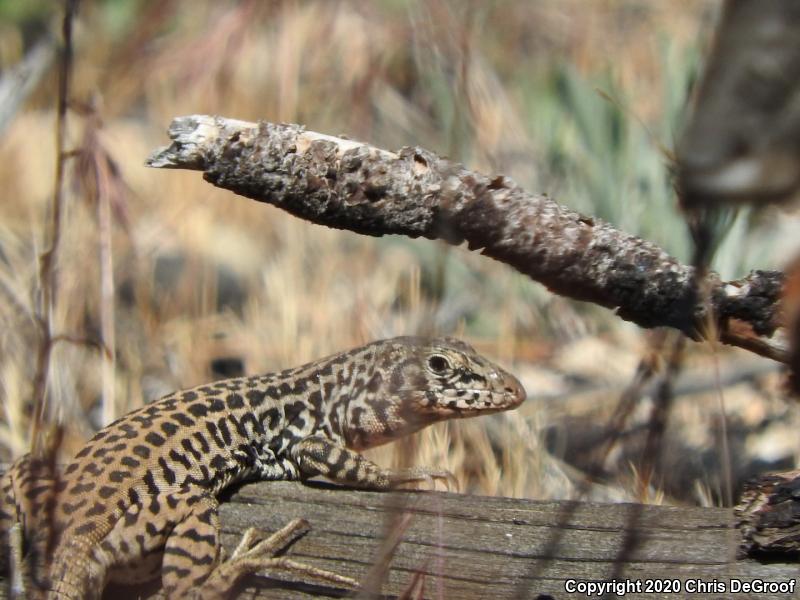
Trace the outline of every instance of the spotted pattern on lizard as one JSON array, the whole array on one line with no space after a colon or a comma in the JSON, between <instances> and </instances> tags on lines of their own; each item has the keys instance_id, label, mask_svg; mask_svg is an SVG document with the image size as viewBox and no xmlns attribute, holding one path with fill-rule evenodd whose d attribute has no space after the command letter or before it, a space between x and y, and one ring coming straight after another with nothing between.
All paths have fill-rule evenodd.
<instances>
[{"instance_id":1,"label":"spotted pattern on lizard","mask_svg":"<svg viewBox=\"0 0 800 600\"><path fill-rule=\"evenodd\" d=\"M227 562L221 558L216 496L226 487L241 480L294 480L320 476L354 487L382 490L425 479L449 477L449 473L428 469L389 471L365 459L358 451L392 441L438 421L514 409L526 397L519 380L476 353L468 344L451 338L430 339L403 337L377 342L278 373L225 380L174 393L134 411L99 431L57 478L42 462L28 456L18 461L0 481L0 521L5 549L15 525L24 530L30 596L66 600L98 598L107 581L130 583L153 580L159 576L168 598L217 598L228 594L242 576L270 567L289 568L338 584L354 584L353 580L271 555L293 534L308 527L298 520L268 540L256 544L251 531Z\"/></svg>"}]
</instances>

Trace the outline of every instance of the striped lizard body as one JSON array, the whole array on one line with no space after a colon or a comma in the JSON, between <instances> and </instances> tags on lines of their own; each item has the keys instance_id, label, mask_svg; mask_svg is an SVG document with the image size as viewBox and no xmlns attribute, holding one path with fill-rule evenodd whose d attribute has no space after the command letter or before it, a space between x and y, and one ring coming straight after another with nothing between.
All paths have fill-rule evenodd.
<instances>
[{"instance_id":1,"label":"striped lizard body","mask_svg":"<svg viewBox=\"0 0 800 600\"><path fill-rule=\"evenodd\" d=\"M425 469L390 471L371 462L357 453L446 419L474 416L515 408L526 398L519 380L476 353L469 345L451 338L428 339L404 337L376 342L280 373L226 380L174 393L134 411L96 433L58 478L39 461L26 456L13 465L0 484L0 541L6 549L21 529L26 542L29 597L66 600L98 598L108 580L135 584L160 577L168 598L218 598L227 595L242 576L269 568L285 568L340 585L354 586L354 580L273 555L290 539L308 528L300 519L260 543L252 530L245 533L239 546L227 561L221 557L216 497L225 487L242 480L294 480L320 476L354 487L382 490L421 480L452 477L448 472Z\"/></svg>"}]
</instances>

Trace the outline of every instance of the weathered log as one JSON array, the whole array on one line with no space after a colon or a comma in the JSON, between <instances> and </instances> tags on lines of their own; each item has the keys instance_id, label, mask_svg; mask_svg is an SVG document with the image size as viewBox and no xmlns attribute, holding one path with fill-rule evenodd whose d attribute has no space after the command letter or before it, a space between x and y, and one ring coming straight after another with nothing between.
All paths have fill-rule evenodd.
<instances>
[{"instance_id":1,"label":"weathered log","mask_svg":"<svg viewBox=\"0 0 800 600\"><path fill-rule=\"evenodd\" d=\"M743 532L740 553L744 555L748 554L784 558L788 555L795 558L800 557L800 471L794 471L763 475L752 480L746 484L740 503L735 509L736 522Z\"/></svg>"},{"instance_id":2,"label":"weathered log","mask_svg":"<svg viewBox=\"0 0 800 600\"><path fill-rule=\"evenodd\" d=\"M468 170L420 148L404 148L396 154L359 142L306 131L300 125L245 122L221 117L196 115L176 118L169 128L172 145L154 152L145 163L150 167L202 170L205 180L241 195L273 205L315 223L370 235L399 234L461 243L508 264L557 293L614 309L621 317L645 327L670 326L696 339L709 335L710 314L723 341L786 362L785 348L772 337L778 327L777 308L784 276L775 271L755 271L739 281L722 282L714 273L707 277L710 304L697 298L693 270L651 243L619 231L603 221L574 212L545 196L528 193L505 176L488 177Z\"/></svg>"},{"instance_id":3,"label":"weathered log","mask_svg":"<svg viewBox=\"0 0 800 600\"><path fill-rule=\"evenodd\" d=\"M686 585L707 585L697 597L732 597L731 581L763 580L794 588L798 564L762 563L751 559L735 559L738 534L732 527L732 511L718 508L684 508L646 505L549 502L425 492L379 493L335 489L331 486L281 482L246 484L221 505L223 542L230 552L244 529L251 526L273 532L295 517L307 518L313 529L286 552L289 557L365 581L379 582L373 588L390 597L398 597L415 584L424 586L424 598L543 598L588 597L565 593L569 581L629 580L643 591L626 593L625 599L677 598L692 595ZM277 570L264 577L250 579L244 598L287 598L340 597L350 592L303 581ZM681 589L675 594L663 591L666 580L680 582ZM130 595L126 588L116 588L105 596L116 599ZM755 593L758 598L788 598L792 593ZM389 564L385 580L375 562ZM645 592L647 584L662 591ZM141 597L156 597L152 590Z\"/></svg>"}]
</instances>

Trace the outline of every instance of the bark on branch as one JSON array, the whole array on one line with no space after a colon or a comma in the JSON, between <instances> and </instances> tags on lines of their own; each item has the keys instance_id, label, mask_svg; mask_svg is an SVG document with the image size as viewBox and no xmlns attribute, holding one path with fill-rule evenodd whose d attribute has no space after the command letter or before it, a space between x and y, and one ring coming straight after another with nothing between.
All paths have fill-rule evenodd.
<instances>
[{"instance_id":1,"label":"bark on branch","mask_svg":"<svg viewBox=\"0 0 800 600\"><path fill-rule=\"evenodd\" d=\"M722 341L786 362L786 348L772 337L778 327L777 310L783 283L781 271L755 271L739 281L722 282L714 273L707 278L710 304L699 301L694 288L694 268L683 264L653 244L617 230L605 222L573 212L545 196L527 192L503 175L489 177L466 169L420 148L404 148L396 153L354 141L312 132L293 124L254 123L204 115L177 117L168 129L172 144L156 151L146 160L149 167L201 170L208 182L247 197L271 204L314 223L374 236L397 234L462 243L511 266L559 294L614 309L623 318L644 327L670 326L697 340L707 335L709 316L713 315Z\"/></svg>"}]
</instances>

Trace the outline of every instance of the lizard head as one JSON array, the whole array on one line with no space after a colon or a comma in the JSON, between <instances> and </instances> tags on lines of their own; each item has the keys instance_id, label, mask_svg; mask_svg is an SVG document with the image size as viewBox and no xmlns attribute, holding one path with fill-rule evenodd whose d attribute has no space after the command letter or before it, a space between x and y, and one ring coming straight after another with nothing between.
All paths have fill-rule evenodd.
<instances>
[{"instance_id":1,"label":"lizard head","mask_svg":"<svg viewBox=\"0 0 800 600\"><path fill-rule=\"evenodd\" d=\"M518 379L479 354L469 345L455 338L431 338L400 337L378 343L361 394L350 400L347 415L347 437L351 446L363 448L382 444L441 420L470 417L513 409L525 399L526 393Z\"/></svg>"}]
</instances>

